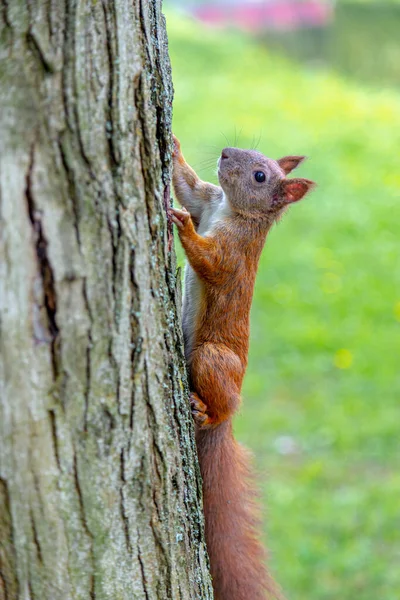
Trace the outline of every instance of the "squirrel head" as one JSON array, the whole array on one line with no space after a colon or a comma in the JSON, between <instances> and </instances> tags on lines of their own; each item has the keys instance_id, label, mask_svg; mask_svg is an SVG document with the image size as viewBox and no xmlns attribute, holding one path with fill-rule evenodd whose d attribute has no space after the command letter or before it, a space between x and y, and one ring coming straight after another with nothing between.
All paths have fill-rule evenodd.
<instances>
[{"instance_id":1,"label":"squirrel head","mask_svg":"<svg viewBox=\"0 0 400 600\"><path fill-rule=\"evenodd\" d=\"M303 178L285 178L289 173L305 160L305 156L286 156L276 161L265 156L259 152L229 147L222 150L221 156L218 162L218 178L226 197L234 211L245 216L264 217L271 221L277 219L287 207L291 203L299 201L303 196L315 186L314 182Z\"/></svg>"}]
</instances>

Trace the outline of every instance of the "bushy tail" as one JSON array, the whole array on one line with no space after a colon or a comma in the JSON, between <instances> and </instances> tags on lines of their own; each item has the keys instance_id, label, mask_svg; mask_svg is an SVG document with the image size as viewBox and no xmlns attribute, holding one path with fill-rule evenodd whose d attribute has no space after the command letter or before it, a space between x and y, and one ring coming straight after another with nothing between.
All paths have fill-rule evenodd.
<instances>
[{"instance_id":1,"label":"bushy tail","mask_svg":"<svg viewBox=\"0 0 400 600\"><path fill-rule=\"evenodd\" d=\"M254 503L255 496L248 465L249 460L247 451L238 444L233 437L232 424L230 420L214 428L197 431L197 444L203 484L206 539L209 553L215 596L215 600L261 600L280 598L279 591L267 571L265 564L266 555L258 539L260 524L257 508Z\"/></svg>"}]
</instances>

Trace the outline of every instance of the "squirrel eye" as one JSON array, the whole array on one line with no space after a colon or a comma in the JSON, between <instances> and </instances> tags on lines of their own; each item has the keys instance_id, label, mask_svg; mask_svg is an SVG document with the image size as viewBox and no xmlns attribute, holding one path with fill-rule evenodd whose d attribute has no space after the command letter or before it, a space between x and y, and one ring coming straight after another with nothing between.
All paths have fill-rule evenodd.
<instances>
[{"instance_id":1,"label":"squirrel eye","mask_svg":"<svg viewBox=\"0 0 400 600\"><path fill-rule=\"evenodd\" d=\"M261 171L258 171L254 173L254 177L257 182L260 183L264 182L266 178L265 173Z\"/></svg>"}]
</instances>

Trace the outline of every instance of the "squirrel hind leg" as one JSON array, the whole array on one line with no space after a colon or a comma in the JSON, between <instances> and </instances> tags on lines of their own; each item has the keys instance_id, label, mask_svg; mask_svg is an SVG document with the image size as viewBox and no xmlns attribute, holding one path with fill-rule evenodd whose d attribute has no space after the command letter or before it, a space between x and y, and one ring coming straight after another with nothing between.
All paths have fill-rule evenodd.
<instances>
[{"instance_id":1,"label":"squirrel hind leg","mask_svg":"<svg viewBox=\"0 0 400 600\"><path fill-rule=\"evenodd\" d=\"M193 391L192 396L197 405L194 410L207 415L208 419L206 425L217 426L231 417L240 403L240 390L244 369L239 357L229 348L223 344L207 342L200 345L192 351L190 358L190 367L191 383ZM205 424L199 423L203 428Z\"/></svg>"},{"instance_id":2,"label":"squirrel hind leg","mask_svg":"<svg viewBox=\"0 0 400 600\"><path fill-rule=\"evenodd\" d=\"M200 398L195 392L191 392L190 396L190 400L192 415L195 422L197 426L202 428L211 425L211 420L207 412L207 406Z\"/></svg>"}]
</instances>

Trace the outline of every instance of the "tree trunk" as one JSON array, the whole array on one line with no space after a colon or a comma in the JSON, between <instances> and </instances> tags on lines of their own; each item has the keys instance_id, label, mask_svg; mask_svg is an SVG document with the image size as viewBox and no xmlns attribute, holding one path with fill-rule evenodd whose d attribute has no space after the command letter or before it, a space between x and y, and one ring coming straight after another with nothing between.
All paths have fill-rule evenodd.
<instances>
[{"instance_id":1,"label":"tree trunk","mask_svg":"<svg viewBox=\"0 0 400 600\"><path fill-rule=\"evenodd\" d=\"M165 27L159 0L0 0L0 108L1 112L0 161L0 600L211 599L212 595L203 534L200 482L189 407L179 318L180 282L176 277L171 228L167 226L165 208L169 201L170 137L172 90Z\"/></svg>"}]
</instances>

